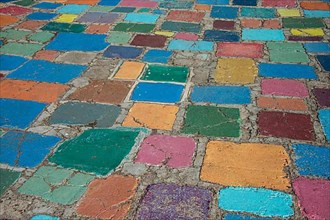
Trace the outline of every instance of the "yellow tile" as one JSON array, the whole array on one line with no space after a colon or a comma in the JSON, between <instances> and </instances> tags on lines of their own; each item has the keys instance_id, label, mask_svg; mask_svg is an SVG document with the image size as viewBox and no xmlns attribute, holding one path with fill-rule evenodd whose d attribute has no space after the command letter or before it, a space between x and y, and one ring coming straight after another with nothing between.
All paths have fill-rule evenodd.
<instances>
[{"instance_id":1,"label":"yellow tile","mask_svg":"<svg viewBox=\"0 0 330 220\"><path fill-rule=\"evenodd\" d=\"M141 73L145 65L146 64L138 62L132 61L125 61L121 66L116 74L114 78L123 79L133 80L138 78L138 77Z\"/></svg>"},{"instance_id":2,"label":"yellow tile","mask_svg":"<svg viewBox=\"0 0 330 220\"><path fill-rule=\"evenodd\" d=\"M257 67L255 62L253 59L245 58L220 58L218 61L214 76L216 82L220 83L241 84L247 84L254 83L255 79L257 75Z\"/></svg>"},{"instance_id":3,"label":"yellow tile","mask_svg":"<svg viewBox=\"0 0 330 220\"><path fill-rule=\"evenodd\" d=\"M281 17L294 17L301 16L300 11L297 9L277 9L278 13Z\"/></svg>"},{"instance_id":4,"label":"yellow tile","mask_svg":"<svg viewBox=\"0 0 330 220\"><path fill-rule=\"evenodd\" d=\"M200 176L202 180L226 186L260 187L264 187L272 189L283 190L290 188L290 181L285 172L285 168L290 164L290 159L283 146L270 144L252 143L245 143L239 144L231 142L219 141L210 141L206 147L206 154L203 163Z\"/></svg>"},{"instance_id":5,"label":"yellow tile","mask_svg":"<svg viewBox=\"0 0 330 220\"><path fill-rule=\"evenodd\" d=\"M305 29L291 29L290 31L292 35L299 36L324 36L325 34L323 30L324 29L318 28L309 28Z\"/></svg>"},{"instance_id":6,"label":"yellow tile","mask_svg":"<svg viewBox=\"0 0 330 220\"><path fill-rule=\"evenodd\" d=\"M79 15L71 14L63 14L61 15L54 20L54 21L59 22L68 23L72 23L78 16Z\"/></svg>"},{"instance_id":7,"label":"yellow tile","mask_svg":"<svg viewBox=\"0 0 330 220\"><path fill-rule=\"evenodd\" d=\"M174 32L162 31L156 31L155 34L158 35L159 35L167 37L172 37L174 34Z\"/></svg>"},{"instance_id":8,"label":"yellow tile","mask_svg":"<svg viewBox=\"0 0 330 220\"><path fill-rule=\"evenodd\" d=\"M173 105L156 104L146 103L135 103L130 110L122 125L132 127L144 127L152 129L168 130L172 130L173 125L178 111L178 107Z\"/></svg>"}]
</instances>

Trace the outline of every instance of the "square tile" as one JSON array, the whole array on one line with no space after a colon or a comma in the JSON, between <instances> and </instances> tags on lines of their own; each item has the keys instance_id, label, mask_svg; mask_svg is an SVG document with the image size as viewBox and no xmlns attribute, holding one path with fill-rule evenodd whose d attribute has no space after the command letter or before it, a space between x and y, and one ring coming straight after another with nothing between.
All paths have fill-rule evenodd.
<instances>
[{"instance_id":1,"label":"square tile","mask_svg":"<svg viewBox=\"0 0 330 220\"><path fill-rule=\"evenodd\" d=\"M172 130L173 125L176 117L176 115L179 109L177 106L171 105L156 104L146 103L134 103L123 123L123 126L140 127L146 127L152 129L168 130Z\"/></svg>"},{"instance_id":2,"label":"square tile","mask_svg":"<svg viewBox=\"0 0 330 220\"><path fill-rule=\"evenodd\" d=\"M4 134L1 138L1 147L0 162L15 167L22 167L33 168L42 162L45 158L50 152L53 147L61 140L59 137L51 136L46 136L28 132L13 131L9 131Z\"/></svg>"},{"instance_id":3,"label":"square tile","mask_svg":"<svg viewBox=\"0 0 330 220\"><path fill-rule=\"evenodd\" d=\"M124 101L130 90L134 82L125 81L109 80L95 80L85 87L79 88L72 94L69 97L69 99L75 100L104 103L119 104Z\"/></svg>"},{"instance_id":4,"label":"square tile","mask_svg":"<svg viewBox=\"0 0 330 220\"><path fill-rule=\"evenodd\" d=\"M114 78L118 79L122 79L133 80L137 79L143 70L145 65L144 63L133 61L124 61L115 75Z\"/></svg>"},{"instance_id":5,"label":"square tile","mask_svg":"<svg viewBox=\"0 0 330 220\"><path fill-rule=\"evenodd\" d=\"M97 179L92 182L89 186L85 196L81 199L77 207L77 213L82 216L94 218L105 219L124 219L130 208L131 202L135 195L136 190L138 186L138 180L132 176L124 176L115 174L103 179Z\"/></svg>"},{"instance_id":6,"label":"square tile","mask_svg":"<svg viewBox=\"0 0 330 220\"><path fill-rule=\"evenodd\" d=\"M263 187L280 190L287 190L290 186L290 182L285 171L290 162L290 159L283 146L277 145L253 143L247 143L237 144L233 142L211 141L206 145L206 154L203 163L200 176L201 180L227 186L259 187Z\"/></svg>"},{"instance_id":7,"label":"square tile","mask_svg":"<svg viewBox=\"0 0 330 220\"><path fill-rule=\"evenodd\" d=\"M258 115L259 134L266 136L281 138L287 138L301 140L314 140L315 138L314 134L314 130L310 115L293 113L281 112L261 111Z\"/></svg>"},{"instance_id":8,"label":"square tile","mask_svg":"<svg viewBox=\"0 0 330 220\"><path fill-rule=\"evenodd\" d=\"M30 126L30 125L37 117L43 110L46 106L46 104L36 102L32 101L26 101L10 99L2 99L1 97L0 102L1 109L0 120L0 127L8 128L12 128L25 129Z\"/></svg>"},{"instance_id":9,"label":"square tile","mask_svg":"<svg viewBox=\"0 0 330 220\"><path fill-rule=\"evenodd\" d=\"M238 108L229 108L210 106L199 106L191 105L187 107L184 124L182 128L182 132L188 134L194 134L206 136L221 137L240 137L240 112Z\"/></svg>"},{"instance_id":10,"label":"square tile","mask_svg":"<svg viewBox=\"0 0 330 220\"><path fill-rule=\"evenodd\" d=\"M64 205L69 205L77 201L84 194L87 189L88 184L94 177L90 175L81 173L75 173L71 170L49 166L42 166L35 172L33 176L26 181L18 190L19 193L40 197L46 200Z\"/></svg>"},{"instance_id":11,"label":"square tile","mask_svg":"<svg viewBox=\"0 0 330 220\"><path fill-rule=\"evenodd\" d=\"M84 131L84 132L76 137L66 141L59 146L54 154L49 159L50 162L60 165L62 167L75 169L96 174L97 175L106 175L117 167L121 162L129 153L138 140L141 130L139 129L127 128L117 127L119 128L107 129L92 129Z\"/></svg>"},{"instance_id":12,"label":"square tile","mask_svg":"<svg viewBox=\"0 0 330 220\"><path fill-rule=\"evenodd\" d=\"M215 81L218 83L242 84L250 84L254 83L256 77L257 77L258 73L258 69L254 60L253 59L245 58L219 58L218 61L216 69L214 75Z\"/></svg>"},{"instance_id":13,"label":"square tile","mask_svg":"<svg viewBox=\"0 0 330 220\"><path fill-rule=\"evenodd\" d=\"M144 163L154 165L166 165L173 168L178 168L191 166L196 144L193 138L176 136L162 135L151 135L145 139L142 143L139 151L135 160L135 162Z\"/></svg>"},{"instance_id":14,"label":"square tile","mask_svg":"<svg viewBox=\"0 0 330 220\"><path fill-rule=\"evenodd\" d=\"M192 216L197 220L207 219L209 214L209 206L211 201L212 193L206 189L200 188L193 186L181 186L174 184L170 184L160 183L147 186L146 194L145 194L138 208L136 219L138 220L151 219L188 219Z\"/></svg>"}]
</instances>

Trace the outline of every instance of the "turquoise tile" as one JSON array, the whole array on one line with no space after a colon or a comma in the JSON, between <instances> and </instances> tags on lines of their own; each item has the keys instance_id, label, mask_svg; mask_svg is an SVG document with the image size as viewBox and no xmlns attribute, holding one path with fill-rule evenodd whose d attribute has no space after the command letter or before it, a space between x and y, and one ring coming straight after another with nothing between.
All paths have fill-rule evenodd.
<instances>
[{"instance_id":1,"label":"turquoise tile","mask_svg":"<svg viewBox=\"0 0 330 220\"><path fill-rule=\"evenodd\" d=\"M124 20L128 22L141 23L156 23L156 22L159 17L159 15L152 14L128 13Z\"/></svg>"},{"instance_id":2,"label":"turquoise tile","mask_svg":"<svg viewBox=\"0 0 330 220\"><path fill-rule=\"evenodd\" d=\"M173 40L169 43L168 50L178 50L197 51L213 51L214 44L213 42L203 41L195 41L177 40Z\"/></svg>"},{"instance_id":3,"label":"turquoise tile","mask_svg":"<svg viewBox=\"0 0 330 220\"><path fill-rule=\"evenodd\" d=\"M262 41L283 41L285 40L285 36L283 30L275 29L243 29L242 34L242 40Z\"/></svg>"}]
</instances>

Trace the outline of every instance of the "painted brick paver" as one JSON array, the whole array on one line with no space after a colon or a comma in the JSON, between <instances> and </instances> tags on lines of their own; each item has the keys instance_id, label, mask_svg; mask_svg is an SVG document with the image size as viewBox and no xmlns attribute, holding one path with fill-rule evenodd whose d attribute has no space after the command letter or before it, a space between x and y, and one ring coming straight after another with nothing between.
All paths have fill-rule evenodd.
<instances>
[{"instance_id":1,"label":"painted brick paver","mask_svg":"<svg viewBox=\"0 0 330 220\"><path fill-rule=\"evenodd\" d=\"M144 219L221 219L225 220L316 219L329 219L330 109L330 53L329 34L330 0L0 0L0 173L1 219Z\"/></svg>"}]
</instances>

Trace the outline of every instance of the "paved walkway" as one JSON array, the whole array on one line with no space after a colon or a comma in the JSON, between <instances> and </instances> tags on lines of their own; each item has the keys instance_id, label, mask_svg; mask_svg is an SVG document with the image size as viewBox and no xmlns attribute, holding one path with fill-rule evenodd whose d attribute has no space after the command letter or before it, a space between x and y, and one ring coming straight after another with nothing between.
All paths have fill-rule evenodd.
<instances>
[{"instance_id":1,"label":"paved walkway","mask_svg":"<svg viewBox=\"0 0 330 220\"><path fill-rule=\"evenodd\" d=\"M0 0L0 72L1 140L0 163L0 219L126 219L130 220L219 219L231 220L280 219L330 219L330 95L329 82L330 62L329 27L330 23L329 0L74 0Z\"/></svg>"}]
</instances>

